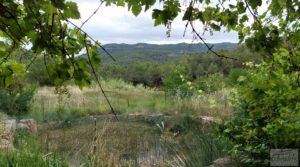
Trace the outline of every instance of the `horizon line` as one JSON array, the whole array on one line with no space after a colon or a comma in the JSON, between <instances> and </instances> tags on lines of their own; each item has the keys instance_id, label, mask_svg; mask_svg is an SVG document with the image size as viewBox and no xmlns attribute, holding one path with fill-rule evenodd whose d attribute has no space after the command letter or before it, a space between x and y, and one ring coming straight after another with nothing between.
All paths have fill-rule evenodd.
<instances>
[{"instance_id":1,"label":"horizon line","mask_svg":"<svg viewBox=\"0 0 300 167\"><path fill-rule=\"evenodd\" d=\"M194 44L205 44L201 42L194 43L196 42L192 42L190 43L186 42L170 43L153 43L149 42L149 43L144 42L130 43L126 43L122 42L120 43L106 43L101 45L105 45L116 44L122 45L120 44L131 45L145 44L156 45L170 45L185 44L189 44L187 45ZM208 42L207 44L220 44L224 43L233 44L240 44L237 42L210 42L212 43Z\"/></svg>"}]
</instances>

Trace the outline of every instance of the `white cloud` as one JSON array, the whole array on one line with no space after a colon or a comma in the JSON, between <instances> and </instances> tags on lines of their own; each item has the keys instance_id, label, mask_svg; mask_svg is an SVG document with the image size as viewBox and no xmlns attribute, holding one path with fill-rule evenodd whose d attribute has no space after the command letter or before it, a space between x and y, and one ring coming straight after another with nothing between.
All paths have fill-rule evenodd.
<instances>
[{"instance_id":1,"label":"white cloud","mask_svg":"<svg viewBox=\"0 0 300 167\"><path fill-rule=\"evenodd\" d=\"M128 12L127 8L112 6L108 6L102 5L97 14L92 17L85 25L85 26L82 28L94 38L104 44L107 43L156 43L160 44L167 43L192 42L192 37L191 33L187 32L185 37L183 37L185 26L185 22L181 21L181 17L179 17L174 21L172 26L171 37L167 39L166 33L167 29L163 26L154 27L154 22L151 16L151 9L146 12L142 12L137 18L130 12ZM95 10L99 4L99 0L71 0L77 2L81 15L81 21L86 20ZM237 33L225 33L219 32L211 36L207 34L205 36L208 42L214 43L217 42L237 42ZM77 25L81 25L82 22L78 21L74 21ZM201 26L198 30L202 30Z\"/></svg>"}]
</instances>

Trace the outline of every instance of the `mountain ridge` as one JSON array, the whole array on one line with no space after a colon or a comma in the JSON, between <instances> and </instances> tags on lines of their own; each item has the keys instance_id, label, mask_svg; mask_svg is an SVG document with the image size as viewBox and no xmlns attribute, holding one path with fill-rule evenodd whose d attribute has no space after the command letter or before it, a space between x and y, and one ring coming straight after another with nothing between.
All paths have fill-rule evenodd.
<instances>
[{"instance_id":1,"label":"mountain ridge","mask_svg":"<svg viewBox=\"0 0 300 167\"><path fill-rule=\"evenodd\" d=\"M129 44L123 43L119 44L115 43L111 43L109 44L102 45L109 53L114 54L129 52L151 51L167 52L175 54L190 53L195 53L206 52L207 48L204 44L200 43L187 43L167 44L155 44L143 43ZM224 42L222 43L209 43L209 45L214 45L213 49L230 49L228 50L234 49L237 45L237 43ZM104 51L100 49L100 53L104 53Z\"/></svg>"}]
</instances>

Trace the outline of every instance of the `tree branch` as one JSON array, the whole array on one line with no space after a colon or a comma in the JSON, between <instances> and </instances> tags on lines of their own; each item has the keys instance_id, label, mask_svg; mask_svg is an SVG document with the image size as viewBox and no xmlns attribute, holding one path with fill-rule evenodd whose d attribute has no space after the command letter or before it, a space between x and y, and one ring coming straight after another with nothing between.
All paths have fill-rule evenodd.
<instances>
[{"instance_id":1,"label":"tree branch","mask_svg":"<svg viewBox=\"0 0 300 167\"><path fill-rule=\"evenodd\" d=\"M238 60L238 59L231 57L226 56L222 54L220 54L213 50L214 45L211 45L211 46L207 43L206 42L204 38L198 33L194 27L193 23L191 22L193 21L188 21L188 22L192 29L192 31L203 43L208 49L208 51L221 58L236 60Z\"/></svg>"},{"instance_id":2,"label":"tree branch","mask_svg":"<svg viewBox=\"0 0 300 167\"><path fill-rule=\"evenodd\" d=\"M96 14L104 2L103 0L100 0L100 3L93 13L81 24L80 28L82 29L85 24Z\"/></svg>"},{"instance_id":3,"label":"tree branch","mask_svg":"<svg viewBox=\"0 0 300 167\"><path fill-rule=\"evenodd\" d=\"M88 59L88 62L92 70L92 72L99 87L109 106L111 110L111 111L114 115L116 119L117 121L118 119L117 115L109 100L102 86L96 73L95 68L94 68L92 63L91 60L89 53L88 47L86 43L86 38L87 34L85 34L84 42L86 50L86 54Z\"/></svg>"},{"instance_id":4,"label":"tree branch","mask_svg":"<svg viewBox=\"0 0 300 167\"><path fill-rule=\"evenodd\" d=\"M75 27L80 31L83 33L90 39L94 42L97 43L97 41L86 32L81 28L69 20L64 18L63 18L65 21L71 24ZM106 54L110 56L113 61L117 61L116 60L102 45L100 45L100 47ZM62 13L59 11L62 17L63 17Z\"/></svg>"}]
</instances>

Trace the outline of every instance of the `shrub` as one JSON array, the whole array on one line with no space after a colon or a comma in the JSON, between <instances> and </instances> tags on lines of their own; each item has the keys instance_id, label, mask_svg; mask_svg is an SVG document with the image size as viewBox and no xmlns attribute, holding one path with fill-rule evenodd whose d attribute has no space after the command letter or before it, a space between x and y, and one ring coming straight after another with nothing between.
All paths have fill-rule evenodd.
<instances>
[{"instance_id":1,"label":"shrub","mask_svg":"<svg viewBox=\"0 0 300 167\"><path fill-rule=\"evenodd\" d=\"M227 79L228 84L232 86L239 85L243 84L245 82L243 82L238 81L242 78L240 77L249 78L250 72L249 74L249 70L239 68L235 68L235 69L230 70L230 72Z\"/></svg>"},{"instance_id":2,"label":"shrub","mask_svg":"<svg viewBox=\"0 0 300 167\"><path fill-rule=\"evenodd\" d=\"M249 80L238 88L239 96L239 100L235 105L235 109L236 115L233 121L226 124L226 128L222 130L235 144L231 151L233 155L241 160L241 162L248 166L270 166L270 149L296 148L300 148L300 109L299 100L300 98L299 73L292 64L299 63L299 55L289 55L287 51L281 50L280 54L275 54L272 62L264 62L257 70L257 72L252 71L249 76Z\"/></svg>"},{"instance_id":3,"label":"shrub","mask_svg":"<svg viewBox=\"0 0 300 167\"><path fill-rule=\"evenodd\" d=\"M164 90L171 95L176 95L182 98L183 97L188 97L194 94L195 90L194 90L191 82L187 80L184 76L186 73L186 68L182 66L177 66L174 70L170 72L170 74L163 78L163 80Z\"/></svg>"},{"instance_id":4,"label":"shrub","mask_svg":"<svg viewBox=\"0 0 300 167\"><path fill-rule=\"evenodd\" d=\"M207 93L215 92L225 87L225 84L223 75L220 73L214 73L216 74L212 74L206 77L201 77L196 80L196 84L197 88Z\"/></svg>"},{"instance_id":5,"label":"shrub","mask_svg":"<svg viewBox=\"0 0 300 167\"><path fill-rule=\"evenodd\" d=\"M37 86L35 85L27 87L19 87L15 85L13 85L9 88L8 88L0 90L0 111L1 111L9 115L15 115L24 114L28 112L29 111L30 103L33 97Z\"/></svg>"}]
</instances>

